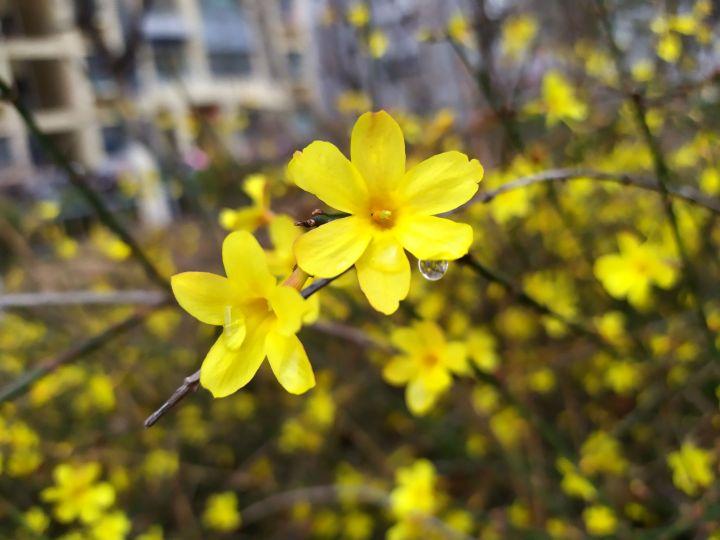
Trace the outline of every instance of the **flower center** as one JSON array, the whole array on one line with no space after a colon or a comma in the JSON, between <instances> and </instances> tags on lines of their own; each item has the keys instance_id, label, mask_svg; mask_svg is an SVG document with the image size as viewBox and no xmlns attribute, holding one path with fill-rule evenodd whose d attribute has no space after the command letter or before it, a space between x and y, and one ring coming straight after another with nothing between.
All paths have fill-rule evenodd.
<instances>
[{"instance_id":1,"label":"flower center","mask_svg":"<svg viewBox=\"0 0 720 540\"><path fill-rule=\"evenodd\" d=\"M373 209L370 213L371 218L374 223L382 228L388 228L393 226L395 219L395 217L392 211L387 209Z\"/></svg>"},{"instance_id":2,"label":"flower center","mask_svg":"<svg viewBox=\"0 0 720 540\"><path fill-rule=\"evenodd\" d=\"M425 355L424 355L421 360L422 364L427 368L431 368L435 366L435 365L439 363L439 358L433 353L429 353Z\"/></svg>"}]
</instances>

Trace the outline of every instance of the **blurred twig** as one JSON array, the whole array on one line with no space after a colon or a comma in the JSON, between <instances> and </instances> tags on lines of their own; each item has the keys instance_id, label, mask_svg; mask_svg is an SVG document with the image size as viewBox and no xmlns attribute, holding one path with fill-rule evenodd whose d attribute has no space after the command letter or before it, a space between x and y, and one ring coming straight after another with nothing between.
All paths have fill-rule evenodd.
<instances>
[{"instance_id":1,"label":"blurred twig","mask_svg":"<svg viewBox=\"0 0 720 540\"><path fill-rule=\"evenodd\" d=\"M504 193L528 187L532 185L544 183L589 179L626 185L646 190L662 193L661 188L656 181L625 173L616 173L582 169L563 168L549 170L519 178L503 185L496 189L478 193L471 202L487 203ZM689 186L683 186L678 188L668 188L668 195L702 207L720 215L720 203L714 199L706 196L697 190Z\"/></svg>"},{"instance_id":2,"label":"blurred twig","mask_svg":"<svg viewBox=\"0 0 720 540\"><path fill-rule=\"evenodd\" d=\"M17 308L78 305L113 305L120 304L153 305L165 299L166 295L162 291L144 290L133 290L102 292L87 290L82 291L57 291L30 293L20 293L0 295L0 308Z\"/></svg>"},{"instance_id":3,"label":"blurred twig","mask_svg":"<svg viewBox=\"0 0 720 540\"><path fill-rule=\"evenodd\" d=\"M390 498L388 493L380 489L364 485L333 485L328 485L300 488L272 495L247 507L240 512L243 527L288 510L298 503L327 504L339 502L350 499L359 503L375 504L384 507L390 507ZM419 513L411 518L426 525L445 538L450 539L471 540L471 537L452 528L434 516Z\"/></svg>"},{"instance_id":4,"label":"blurred twig","mask_svg":"<svg viewBox=\"0 0 720 540\"><path fill-rule=\"evenodd\" d=\"M76 360L103 347L106 343L114 338L127 332L142 323L153 311L168 304L169 300L165 299L150 306L139 309L130 316L110 326L101 332L56 356L41 362L38 366L22 375L17 379L0 389L0 403L13 399L25 393L33 383L63 365Z\"/></svg>"},{"instance_id":5,"label":"blurred twig","mask_svg":"<svg viewBox=\"0 0 720 540\"><path fill-rule=\"evenodd\" d=\"M59 149L39 127L32 112L25 106L20 97L4 79L0 78L0 99L9 102L21 117L27 129L43 148L52 160L67 176L70 181L95 211L101 222L105 225L129 247L134 258L140 263L148 277L159 286L168 291L170 290L169 282L145 253L137 241L124 225L122 225L91 185L91 181L87 174L79 169L77 165L71 163Z\"/></svg>"}]
</instances>

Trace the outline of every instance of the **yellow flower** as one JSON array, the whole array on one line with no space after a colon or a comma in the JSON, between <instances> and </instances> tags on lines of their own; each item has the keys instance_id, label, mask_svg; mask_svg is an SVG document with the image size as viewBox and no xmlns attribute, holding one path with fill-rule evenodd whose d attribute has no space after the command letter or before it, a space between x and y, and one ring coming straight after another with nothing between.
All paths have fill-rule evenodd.
<instances>
[{"instance_id":1,"label":"yellow flower","mask_svg":"<svg viewBox=\"0 0 720 540\"><path fill-rule=\"evenodd\" d=\"M231 531L238 528L241 523L241 516L238 510L237 496L232 492L225 492L215 494L209 497L202 518L203 523L207 528L218 531L225 532Z\"/></svg>"},{"instance_id":2,"label":"yellow flower","mask_svg":"<svg viewBox=\"0 0 720 540\"><path fill-rule=\"evenodd\" d=\"M347 18L350 24L358 28L366 27L370 20L370 12L366 4L359 2L349 7L347 14Z\"/></svg>"},{"instance_id":3,"label":"yellow flower","mask_svg":"<svg viewBox=\"0 0 720 540\"><path fill-rule=\"evenodd\" d=\"M314 375L306 353L296 334L301 326L307 307L299 292L290 286L278 285L276 280L269 271L265 253L257 241L249 232L232 232L223 243L222 256L227 278L204 272L186 272L173 276L171 282L174 295L182 308L202 322L223 327L223 332L208 353L202 365L200 381L216 398L230 395L248 383L256 373L266 356L277 379L288 392L295 394L304 393L315 384Z\"/></svg>"},{"instance_id":4,"label":"yellow flower","mask_svg":"<svg viewBox=\"0 0 720 540\"><path fill-rule=\"evenodd\" d=\"M586 439L581 448L581 458L579 464L583 473L591 475L599 473L605 473L618 475L624 473L628 466L628 463L622 453L622 449L619 441L609 434L603 431L595 431Z\"/></svg>"},{"instance_id":5,"label":"yellow flower","mask_svg":"<svg viewBox=\"0 0 720 540\"><path fill-rule=\"evenodd\" d=\"M368 46L370 53L373 58L382 58L386 54L389 44L388 36L380 30L374 30L370 35L368 41Z\"/></svg>"},{"instance_id":6,"label":"yellow flower","mask_svg":"<svg viewBox=\"0 0 720 540\"><path fill-rule=\"evenodd\" d=\"M472 241L473 232L470 226L434 216L454 209L471 199L483 174L483 168L477 160L470 160L460 152L448 152L434 156L405 171L405 145L401 128L385 111L363 114L354 126L351 141L351 162L335 146L327 142L316 141L294 156L288 167L289 176L299 187L314 194L330 206L351 215L325 224L301 236L295 243L295 253L300 267L311 275L322 277L334 277L355 264L361 289L375 309L387 314L395 313L401 300L407 296L410 284L410 266L403 247L422 260L455 260L466 254Z\"/></svg>"},{"instance_id":7,"label":"yellow flower","mask_svg":"<svg viewBox=\"0 0 720 540\"><path fill-rule=\"evenodd\" d=\"M684 443L679 450L670 453L667 458L668 464L673 472L673 481L676 486L688 495L693 496L697 495L701 489L707 487L714 482L715 476L712 466L715 460L715 456L709 451L703 449L688 441Z\"/></svg>"},{"instance_id":8,"label":"yellow flower","mask_svg":"<svg viewBox=\"0 0 720 540\"><path fill-rule=\"evenodd\" d=\"M452 385L452 373L466 374L469 370L466 358L467 351L464 344L457 342L447 342L442 331L435 323L428 321L415 322L412 327L395 329L391 337L392 342L402 353L396 356L384 367L383 376L390 383L396 385L406 384L406 402L411 412L416 415L422 415L428 412L439 396Z\"/></svg>"},{"instance_id":9,"label":"yellow flower","mask_svg":"<svg viewBox=\"0 0 720 540\"><path fill-rule=\"evenodd\" d=\"M533 16L525 14L518 15L509 17L503 24L501 41L503 51L510 57L517 60L524 55L533 40L537 34L538 29L538 25L536 20Z\"/></svg>"},{"instance_id":10,"label":"yellow flower","mask_svg":"<svg viewBox=\"0 0 720 540\"><path fill-rule=\"evenodd\" d=\"M438 499L435 491L436 477L436 472L432 463L424 459L415 461L411 466L400 468L396 473L396 486L390 494L390 503L391 509L396 518L401 519L417 514L432 515L438 508Z\"/></svg>"},{"instance_id":11,"label":"yellow flower","mask_svg":"<svg viewBox=\"0 0 720 540\"><path fill-rule=\"evenodd\" d=\"M90 530L89 538L93 540L124 540L130 532L131 526L130 521L122 511L115 511L103 516L95 522Z\"/></svg>"},{"instance_id":12,"label":"yellow flower","mask_svg":"<svg viewBox=\"0 0 720 540\"><path fill-rule=\"evenodd\" d=\"M616 298L626 298L634 306L640 308L645 307L649 304L651 286L654 284L664 289L672 288L677 279L677 269L667 258L661 247L647 242L643 244L633 235L629 233L623 233L618 236L619 253L609 254L602 256L595 262L594 271L596 276L601 282L610 295Z\"/></svg>"},{"instance_id":13,"label":"yellow flower","mask_svg":"<svg viewBox=\"0 0 720 540\"><path fill-rule=\"evenodd\" d=\"M41 535L46 531L50 523L50 519L42 509L36 506L29 509L22 514L22 518L25 526L35 533Z\"/></svg>"},{"instance_id":14,"label":"yellow flower","mask_svg":"<svg viewBox=\"0 0 720 540\"><path fill-rule=\"evenodd\" d=\"M573 463L565 458L559 458L556 465L558 470L562 475L561 487L564 492L570 496L580 498L587 501L591 501L596 498L597 492L591 481L581 474Z\"/></svg>"},{"instance_id":15,"label":"yellow flower","mask_svg":"<svg viewBox=\"0 0 720 540\"><path fill-rule=\"evenodd\" d=\"M55 485L42 490L41 496L46 502L55 503L54 513L58 521L65 523L78 519L86 523L96 522L106 509L115 502L115 490L108 482L95 483L100 474L100 464L96 462L91 462L75 466L67 464L58 465L53 472Z\"/></svg>"},{"instance_id":16,"label":"yellow flower","mask_svg":"<svg viewBox=\"0 0 720 540\"><path fill-rule=\"evenodd\" d=\"M588 533L594 536L603 536L613 534L617 527L617 519L612 509L606 506L600 505L594 505L583 510L583 519Z\"/></svg>"},{"instance_id":17,"label":"yellow flower","mask_svg":"<svg viewBox=\"0 0 720 540\"><path fill-rule=\"evenodd\" d=\"M272 218L272 212L270 209L270 199L267 193L267 178L261 174L254 174L247 177L244 183L243 190L247 194L251 201L251 205L236 210L225 208L221 211L219 218L220 225L227 230L244 230L252 232L263 225L267 224Z\"/></svg>"},{"instance_id":18,"label":"yellow flower","mask_svg":"<svg viewBox=\"0 0 720 540\"><path fill-rule=\"evenodd\" d=\"M587 115L587 106L577 98L573 88L563 74L556 70L552 70L545 74L542 83L542 99L544 104L547 122L550 127L561 121L565 121L569 120L578 121L584 120Z\"/></svg>"},{"instance_id":19,"label":"yellow flower","mask_svg":"<svg viewBox=\"0 0 720 540\"><path fill-rule=\"evenodd\" d=\"M470 27L465 17L462 12L456 11L450 18L448 22L447 29L448 35L455 41L459 43L466 44L470 41L471 35Z\"/></svg>"}]
</instances>

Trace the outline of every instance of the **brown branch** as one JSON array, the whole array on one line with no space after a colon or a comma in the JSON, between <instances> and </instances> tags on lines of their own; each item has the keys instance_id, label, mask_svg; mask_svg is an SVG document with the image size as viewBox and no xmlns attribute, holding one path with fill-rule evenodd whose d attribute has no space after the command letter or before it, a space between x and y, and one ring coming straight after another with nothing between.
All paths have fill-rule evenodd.
<instances>
[{"instance_id":1,"label":"brown branch","mask_svg":"<svg viewBox=\"0 0 720 540\"><path fill-rule=\"evenodd\" d=\"M661 193L661 189L655 180L625 173L616 173L588 170L566 168L568 169L553 169L520 178L507 183L494 190L478 193L470 203L476 202L484 204L491 201L501 194L537 184L553 182L561 182L584 179L588 178L594 180L632 186L641 189ZM689 186L684 186L677 188L670 187L667 192L670 196L702 207L714 213L720 214L720 203L714 199L705 195Z\"/></svg>"},{"instance_id":2,"label":"brown branch","mask_svg":"<svg viewBox=\"0 0 720 540\"><path fill-rule=\"evenodd\" d=\"M106 343L114 338L127 332L142 323L153 311L168 304L169 300L165 299L150 306L139 309L132 315L110 326L98 334L56 356L41 362L33 369L23 374L19 378L0 389L0 403L16 398L23 394L31 387L33 383L64 365L79 359L102 348Z\"/></svg>"}]
</instances>

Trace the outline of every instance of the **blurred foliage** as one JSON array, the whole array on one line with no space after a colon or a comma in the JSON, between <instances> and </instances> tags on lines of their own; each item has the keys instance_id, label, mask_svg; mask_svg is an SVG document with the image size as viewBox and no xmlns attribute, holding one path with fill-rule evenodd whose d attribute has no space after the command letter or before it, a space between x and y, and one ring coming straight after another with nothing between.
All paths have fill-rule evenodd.
<instances>
[{"instance_id":1,"label":"blurred foliage","mask_svg":"<svg viewBox=\"0 0 720 540\"><path fill-rule=\"evenodd\" d=\"M174 306L155 310L140 327L37 381L24 396L0 404L0 537L5 538L123 539L202 538L473 538L720 538L718 475L720 304L717 214L687 200L673 199L674 224L658 192L582 177L561 183L536 183L468 204L452 216L473 226L472 255L516 286L479 276L471 266L453 262L441 281L427 281L414 269L409 297L390 318L371 310L352 271L313 297L313 322L299 333L316 373L317 387L300 397L281 391L267 365L239 393L217 400L201 388L148 431L142 420L196 369L215 337L211 327L197 323ZM490 192L515 180L561 166L657 180L665 161L672 188L690 188L715 201L720 191L717 73L703 68L706 60L718 57L718 12L708 0L637 6L637 2L620 3L610 15L610 28L631 24L630 40L620 41L620 63L598 27L573 41L548 27L544 1L506 10L492 22L492 63L479 64L477 117L462 123L450 109L421 115L393 109L408 143L409 164L446 150L460 150L480 159L486 170L480 191ZM143 233L143 247L166 276L185 269L219 272L220 246L226 230L253 231L265 247L272 273L286 277L295 265L291 246L302 231L292 223L308 218L318 202L290 184L283 160L246 171L210 139L198 139L198 153L186 172L163 171L163 180L182 215L168 230ZM0 244L5 292L89 289L100 292L148 286L128 247L98 222L73 216L78 202L71 193L58 200L23 201L0 206ZM0 380L7 383L132 313L134 307L73 306L6 309L0 316ZM450 40L472 69L483 45L478 33L487 22L470 9L413 34L420 41ZM345 12L326 13L327 24L352 24L372 63L393 49L393 39L373 27L372 9L358 0ZM379 106L366 91L350 87L336 100L342 140L358 114ZM140 194L129 177L116 195L131 209ZM202 119L205 130L221 130L223 119ZM503 107L482 87L488 82L502 97ZM524 294L559 317L519 300ZM420 398L410 390L420 384L428 390ZM600 339L575 331L578 324ZM638 119L637 98L647 110Z\"/></svg>"}]
</instances>

